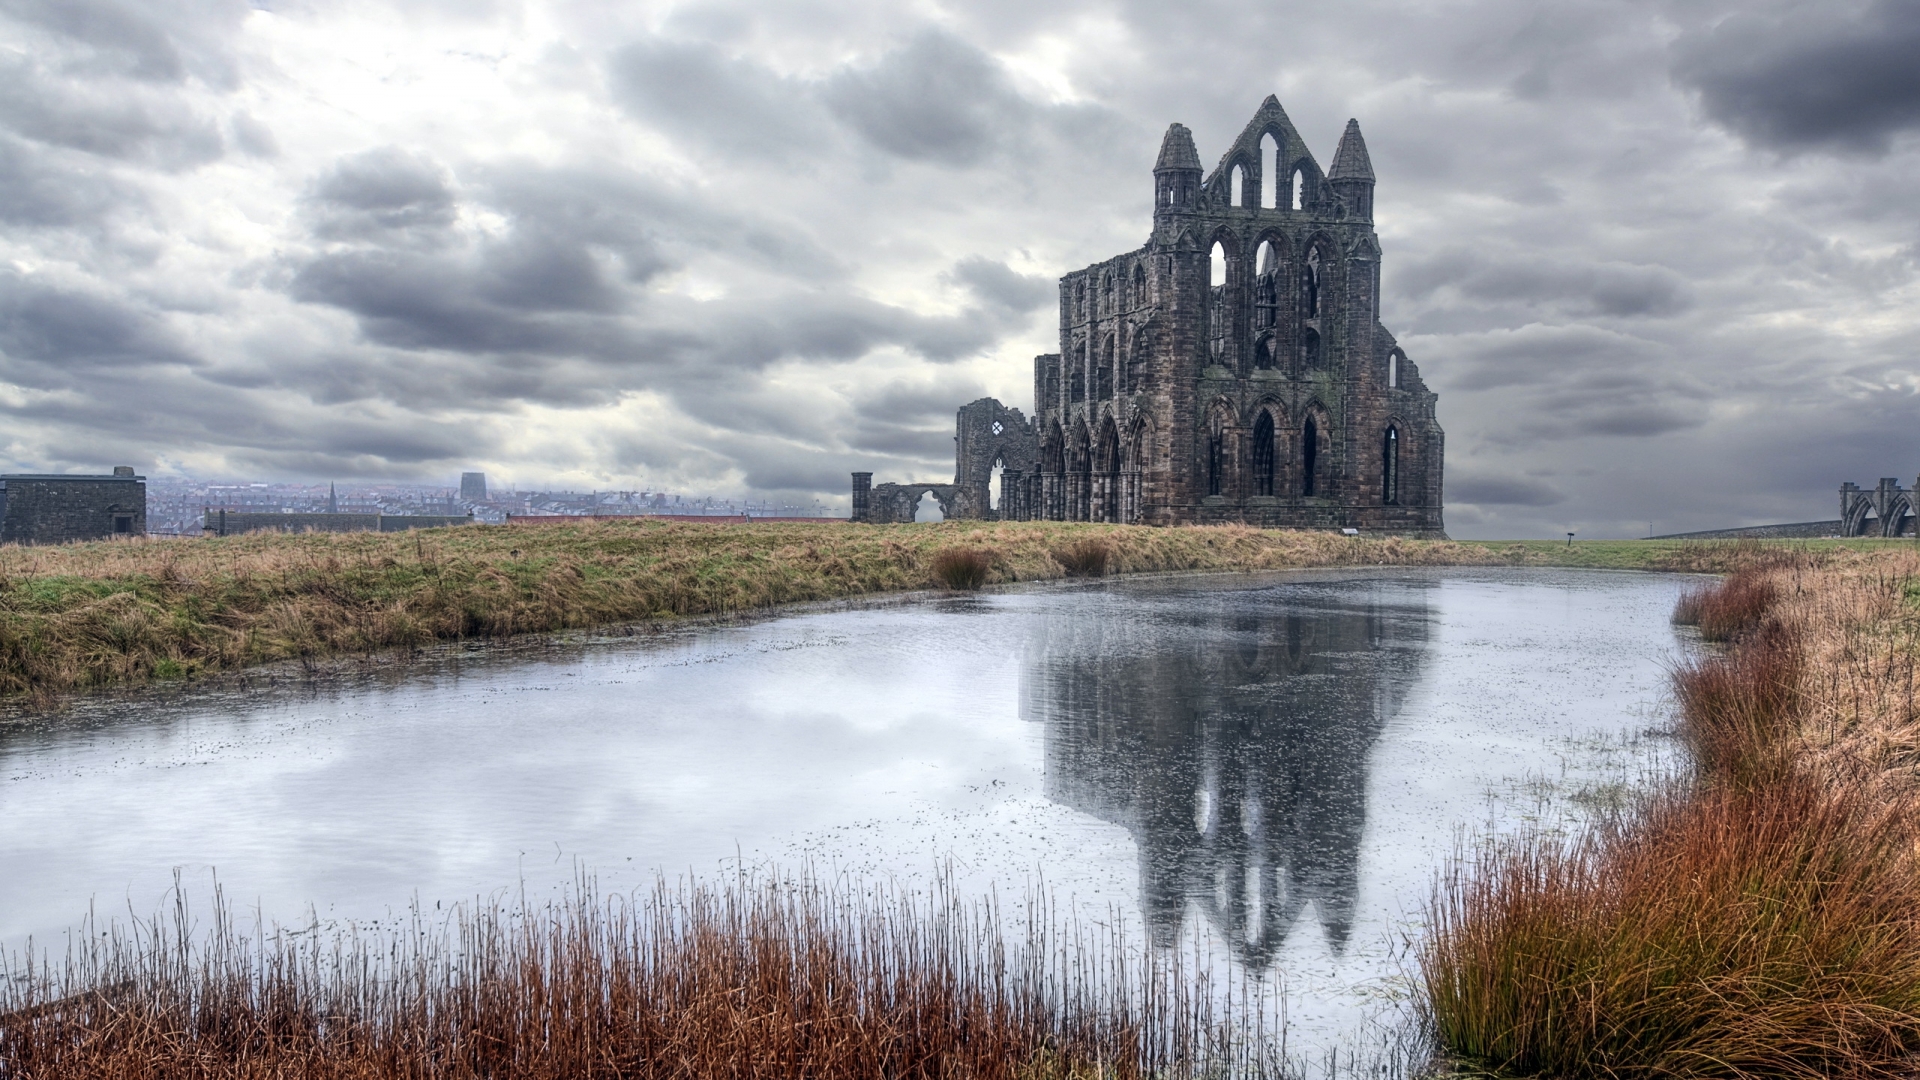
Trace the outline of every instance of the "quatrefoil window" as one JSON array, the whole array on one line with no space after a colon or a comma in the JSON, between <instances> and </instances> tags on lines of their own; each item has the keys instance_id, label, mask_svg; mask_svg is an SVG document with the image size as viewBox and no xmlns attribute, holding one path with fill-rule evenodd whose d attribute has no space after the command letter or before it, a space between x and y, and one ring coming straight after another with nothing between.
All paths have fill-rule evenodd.
<instances>
[{"instance_id":1,"label":"quatrefoil window","mask_svg":"<svg viewBox=\"0 0 1920 1080\"><path fill-rule=\"evenodd\" d=\"M991 430L994 435L1002 434L1005 430L1004 426L1001 422L996 420L991 424Z\"/></svg>"}]
</instances>

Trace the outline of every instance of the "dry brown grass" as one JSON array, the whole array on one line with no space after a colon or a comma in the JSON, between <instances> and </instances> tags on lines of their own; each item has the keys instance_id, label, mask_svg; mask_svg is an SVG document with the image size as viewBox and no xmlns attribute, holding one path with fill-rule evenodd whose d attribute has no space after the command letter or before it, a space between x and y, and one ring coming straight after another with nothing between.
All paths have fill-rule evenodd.
<instances>
[{"instance_id":1,"label":"dry brown grass","mask_svg":"<svg viewBox=\"0 0 1920 1080\"><path fill-rule=\"evenodd\" d=\"M959 591L972 591L980 589L986 582L992 567L992 557L989 553L973 548L958 547L945 549L935 554L932 560L931 569L934 578L948 589Z\"/></svg>"},{"instance_id":2,"label":"dry brown grass","mask_svg":"<svg viewBox=\"0 0 1920 1080\"><path fill-rule=\"evenodd\" d=\"M1796 771L1758 788L1721 787L1666 796L1619 826L1596 833L1572 849L1534 843L1489 854L1442 895L1425 969L1428 998L1440 1040L1450 1055L1504 1075L1571 1077L1763 1077L1912 1076L1920 1040L1920 874L1916 873L1910 804L1884 804L1853 788L1833 789L1816 776Z\"/></svg>"},{"instance_id":3,"label":"dry brown grass","mask_svg":"<svg viewBox=\"0 0 1920 1080\"><path fill-rule=\"evenodd\" d=\"M1114 935L1048 925L1042 915L1003 927L992 905L959 903L948 888L917 896L884 889L849 894L807 880L763 879L604 900L591 897L538 909L462 908L451 919L380 932L241 937L227 916L199 934L186 910L129 932L93 933L58 972L15 970L0 988L0 1076L57 1080L316 1078L653 1078L995 1080L1051 1075L1126 1080L1265 1061L1262 1050L1235 1034L1188 972L1131 956Z\"/></svg>"},{"instance_id":4,"label":"dry brown grass","mask_svg":"<svg viewBox=\"0 0 1920 1080\"><path fill-rule=\"evenodd\" d=\"M1086 538L1074 541L1055 550L1052 555L1069 577L1100 577L1105 575L1113 558L1113 548L1102 538Z\"/></svg>"},{"instance_id":5,"label":"dry brown grass","mask_svg":"<svg viewBox=\"0 0 1920 1080\"><path fill-rule=\"evenodd\" d=\"M1673 622L1697 627L1703 640L1711 642L1729 642L1758 627L1778 600L1778 588L1767 568L1748 566L1736 571L1721 581L1690 590L1680 598L1673 615Z\"/></svg>"},{"instance_id":6,"label":"dry brown grass","mask_svg":"<svg viewBox=\"0 0 1920 1080\"><path fill-rule=\"evenodd\" d=\"M1915 665L1920 653L1920 557L1904 548L1757 565L1684 602L1701 615L1718 609L1731 649L1684 664L1675 674L1683 735L1700 765L1699 778L1568 850L1545 840L1488 853L1441 889L1424 968L1430 1014L1444 1051L1475 1067L1520 1076L1913 1076L1920 1071L1920 881L1915 828L1920 796L1920 723L1916 723Z\"/></svg>"},{"instance_id":7,"label":"dry brown grass","mask_svg":"<svg viewBox=\"0 0 1920 1080\"><path fill-rule=\"evenodd\" d=\"M605 520L535 526L475 526L400 534L262 534L214 539L152 539L42 548L0 547L0 693L55 691L123 681L182 677L273 662L411 649L439 641L545 632L763 609L782 604L939 587L938 552L966 547L989 560L983 584L1058 578L1067 572L1054 553L1085 543L1102 545L1109 555L1106 572L1269 570L1316 566L1503 564L1501 555L1473 545L1225 527L1170 529L1058 523L956 523L875 527L825 523L733 525Z\"/></svg>"},{"instance_id":8,"label":"dry brown grass","mask_svg":"<svg viewBox=\"0 0 1920 1080\"><path fill-rule=\"evenodd\" d=\"M1680 730L1703 777L1710 782L1750 786L1780 775L1798 755L1797 739L1805 665L1798 633L1782 622L1768 621L1744 637L1741 647L1726 654L1701 656L1680 665L1674 672L1675 691L1685 720Z\"/></svg>"}]
</instances>

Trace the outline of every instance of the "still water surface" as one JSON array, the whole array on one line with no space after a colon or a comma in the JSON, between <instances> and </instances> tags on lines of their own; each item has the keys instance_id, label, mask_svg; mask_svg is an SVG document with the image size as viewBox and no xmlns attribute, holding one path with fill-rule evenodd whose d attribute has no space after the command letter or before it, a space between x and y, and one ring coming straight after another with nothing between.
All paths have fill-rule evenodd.
<instances>
[{"instance_id":1,"label":"still water surface","mask_svg":"<svg viewBox=\"0 0 1920 1080\"><path fill-rule=\"evenodd\" d=\"M91 902L105 914L154 912L180 868L191 886L217 875L229 897L280 922L393 919L409 906L524 891L536 897L562 891L584 870L606 891L647 886L658 872L710 874L744 861L917 882L946 867L965 889L1017 895L1042 877L1055 895L1092 912L1121 911L1159 945L1204 941L1284 985L1295 1048L1336 1045L1405 999L1406 948L1438 870L1466 838L1578 821L1668 766L1663 667L1680 648L1667 619L1682 579L1603 572L1446 569L1118 582L803 615L649 641L587 645L533 660L478 654L433 663L406 676L266 692L200 691L144 696L0 726L0 947L60 945Z\"/></svg>"}]
</instances>

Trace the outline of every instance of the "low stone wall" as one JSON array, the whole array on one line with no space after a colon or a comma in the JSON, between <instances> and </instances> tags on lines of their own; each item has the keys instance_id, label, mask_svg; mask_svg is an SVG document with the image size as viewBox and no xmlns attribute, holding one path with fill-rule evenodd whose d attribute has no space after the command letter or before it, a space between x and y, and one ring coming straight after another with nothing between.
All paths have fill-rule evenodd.
<instances>
[{"instance_id":1,"label":"low stone wall","mask_svg":"<svg viewBox=\"0 0 1920 1080\"><path fill-rule=\"evenodd\" d=\"M413 515L387 515L360 513L271 513L207 509L204 530L211 535L219 536L261 531L293 532L397 532L411 529L444 527L472 524L471 516Z\"/></svg>"},{"instance_id":2,"label":"low stone wall","mask_svg":"<svg viewBox=\"0 0 1920 1080\"><path fill-rule=\"evenodd\" d=\"M1649 539L1697 539L1706 540L1729 539L1794 539L1836 537L1842 535L1842 522L1838 520L1781 524L1669 534L1653 537Z\"/></svg>"}]
</instances>

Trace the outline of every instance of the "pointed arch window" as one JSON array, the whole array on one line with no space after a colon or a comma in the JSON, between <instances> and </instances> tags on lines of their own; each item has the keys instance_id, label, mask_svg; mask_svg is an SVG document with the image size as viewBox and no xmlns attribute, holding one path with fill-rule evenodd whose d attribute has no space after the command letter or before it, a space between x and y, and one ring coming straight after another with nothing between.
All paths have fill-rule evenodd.
<instances>
[{"instance_id":1,"label":"pointed arch window","mask_svg":"<svg viewBox=\"0 0 1920 1080\"><path fill-rule=\"evenodd\" d=\"M1387 384L1389 388L1397 388L1399 384L1399 352L1390 352L1388 359Z\"/></svg>"},{"instance_id":2,"label":"pointed arch window","mask_svg":"<svg viewBox=\"0 0 1920 1080\"><path fill-rule=\"evenodd\" d=\"M1259 206L1268 209L1277 208L1277 201L1280 178L1280 171L1278 155L1278 145L1273 135L1269 133L1262 136L1260 147L1260 173L1261 189Z\"/></svg>"},{"instance_id":3,"label":"pointed arch window","mask_svg":"<svg viewBox=\"0 0 1920 1080\"><path fill-rule=\"evenodd\" d=\"M1319 246L1315 245L1308 253L1302 278L1303 309L1307 318L1317 318L1321 313L1322 260Z\"/></svg>"},{"instance_id":4,"label":"pointed arch window","mask_svg":"<svg viewBox=\"0 0 1920 1080\"><path fill-rule=\"evenodd\" d=\"M1252 452L1252 468L1256 495L1264 496L1275 495L1275 429L1271 413L1263 409L1255 425Z\"/></svg>"},{"instance_id":5,"label":"pointed arch window","mask_svg":"<svg viewBox=\"0 0 1920 1080\"><path fill-rule=\"evenodd\" d=\"M1383 505L1398 505L1399 463L1399 438L1397 427L1390 425L1385 431L1383 443L1382 488Z\"/></svg>"},{"instance_id":6,"label":"pointed arch window","mask_svg":"<svg viewBox=\"0 0 1920 1080\"><path fill-rule=\"evenodd\" d=\"M1316 476L1319 454L1319 426L1315 417L1309 416L1306 420L1302 430L1301 465L1301 495L1312 497L1316 494Z\"/></svg>"},{"instance_id":7,"label":"pointed arch window","mask_svg":"<svg viewBox=\"0 0 1920 1080\"><path fill-rule=\"evenodd\" d=\"M1210 354L1214 363L1225 363L1230 353L1230 340L1234 320L1230 302L1232 289L1229 283L1229 261L1223 244L1217 241L1211 249L1210 270L1211 271L1208 310L1208 334Z\"/></svg>"},{"instance_id":8,"label":"pointed arch window","mask_svg":"<svg viewBox=\"0 0 1920 1080\"><path fill-rule=\"evenodd\" d=\"M1264 240L1259 246L1256 258L1255 299L1255 329L1267 329L1277 325L1280 293L1280 262L1278 249L1273 240Z\"/></svg>"},{"instance_id":9,"label":"pointed arch window","mask_svg":"<svg viewBox=\"0 0 1920 1080\"><path fill-rule=\"evenodd\" d=\"M1314 329L1307 329L1302 336L1302 360L1303 368L1308 371L1318 370L1321 366L1322 361L1320 336Z\"/></svg>"},{"instance_id":10,"label":"pointed arch window","mask_svg":"<svg viewBox=\"0 0 1920 1080\"><path fill-rule=\"evenodd\" d=\"M1245 172L1241 165L1235 164L1232 168L1230 176L1230 205L1237 207L1243 207L1247 205L1246 198Z\"/></svg>"},{"instance_id":11,"label":"pointed arch window","mask_svg":"<svg viewBox=\"0 0 1920 1080\"><path fill-rule=\"evenodd\" d=\"M1114 396L1114 367L1116 352L1115 339L1110 335L1105 341L1102 351L1096 362L1095 381L1095 400L1106 400Z\"/></svg>"},{"instance_id":12,"label":"pointed arch window","mask_svg":"<svg viewBox=\"0 0 1920 1080\"><path fill-rule=\"evenodd\" d=\"M1297 168L1292 172L1290 188L1290 209L1299 210L1303 208L1304 184L1304 170Z\"/></svg>"}]
</instances>

